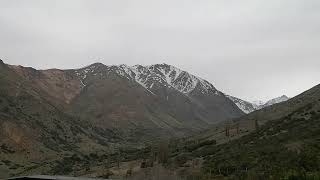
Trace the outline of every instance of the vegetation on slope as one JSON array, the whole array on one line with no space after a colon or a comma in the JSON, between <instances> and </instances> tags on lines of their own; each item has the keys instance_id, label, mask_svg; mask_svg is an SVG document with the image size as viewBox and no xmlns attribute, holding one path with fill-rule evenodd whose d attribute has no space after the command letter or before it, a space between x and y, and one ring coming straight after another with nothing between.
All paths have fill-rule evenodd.
<instances>
[{"instance_id":1,"label":"vegetation on slope","mask_svg":"<svg viewBox=\"0 0 320 180\"><path fill-rule=\"evenodd\" d=\"M203 168L204 173L214 176L223 176L236 177L242 179L246 179L250 178L257 179L272 179L289 178L305 179L317 176L319 179L320 165L320 98L319 100L300 109L283 118L273 121L268 122L257 131L243 137L237 140L234 140L226 144L220 145L213 147L209 150L207 148L206 156Z\"/></svg>"}]
</instances>

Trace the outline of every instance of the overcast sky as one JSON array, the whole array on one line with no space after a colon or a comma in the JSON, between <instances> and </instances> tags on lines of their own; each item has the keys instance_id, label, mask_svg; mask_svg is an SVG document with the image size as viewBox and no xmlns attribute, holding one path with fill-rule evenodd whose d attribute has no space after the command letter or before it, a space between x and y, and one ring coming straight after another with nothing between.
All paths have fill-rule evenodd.
<instances>
[{"instance_id":1,"label":"overcast sky","mask_svg":"<svg viewBox=\"0 0 320 180\"><path fill-rule=\"evenodd\" d=\"M188 71L211 82L221 91L248 100L264 100L285 94L292 97L320 83L320 0L314 0L85 0L0 0L0 58L10 64L19 64L42 69L49 68L78 68L98 61L107 65L116 64L144 64L167 63Z\"/></svg>"}]
</instances>

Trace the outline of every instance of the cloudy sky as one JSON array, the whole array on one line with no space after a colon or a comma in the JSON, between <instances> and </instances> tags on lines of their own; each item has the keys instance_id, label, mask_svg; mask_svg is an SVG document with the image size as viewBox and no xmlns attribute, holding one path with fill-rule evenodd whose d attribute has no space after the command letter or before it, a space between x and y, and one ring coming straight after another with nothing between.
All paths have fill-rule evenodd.
<instances>
[{"instance_id":1,"label":"cloudy sky","mask_svg":"<svg viewBox=\"0 0 320 180\"><path fill-rule=\"evenodd\" d=\"M320 0L314 0L85 0L0 0L0 58L10 64L19 64L42 69L49 68L78 68L94 62L101 62L107 65L114 64L145 64L166 63L174 65L212 82L217 88L226 93L248 100L264 100L284 94L292 97L313 86L320 83Z\"/></svg>"}]
</instances>

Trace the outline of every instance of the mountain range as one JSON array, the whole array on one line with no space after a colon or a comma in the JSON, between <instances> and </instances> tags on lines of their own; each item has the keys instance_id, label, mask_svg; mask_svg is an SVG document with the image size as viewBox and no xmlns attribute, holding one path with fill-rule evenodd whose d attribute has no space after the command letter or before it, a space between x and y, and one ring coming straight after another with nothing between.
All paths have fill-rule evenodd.
<instances>
[{"instance_id":1,"label":"mountain range","mask_svg":"<svg viewBox=\"0 0 320 180\"><path fill-rule=\"evenodd\" d=\"M280 159L292 155L294 162L302 160L310 172L317 170L309 160L320 156L303 156L291 153L292 149L297 152L306 151L311 147L312 152L318 153L317 148L318 137L320 90L319 85L293 98L282 96L266 102L249 102L225 94L214 87L210 82L167 64L158 64L147 66L138 65L132 66L125 65L109 66L99 63L92 64L84 68L63 70L57 69L39 70L29 67L9 65L0 60L0 178L30 174L45 174L84 175L97 176L97 171L93 168L104 169L105 164L117 161L117 152L122 152L126 161L140 162L138 158L149 159L150 147L154 142L174 138L183 144L170 145L171 151L169 164L174 163L173 169L188 169L190 161L200 160L204 161L202 172L206 174L225 175L237 175L242 168L274 173L273 169L267 169L263 164L269 163L268 167L273 166L273 159ZM297 167L299 165L287 163L281 165L288 169ZM264 149L271 149L274 154L270 157ZM236 159L243 156L248 158L244 161Z\"/></svg>"},{"instance_id":2,"label":"mountain range","mask_svg":"<svg viewBox=\"0 0 320 180\"><path fill-rule=\"evenodd\" d=\"M265 102L261 101L257 101L251 102L246 101L233 96L227 95L225 96L227 97L235 103L243 112L247 114L260 109L276 104L289 100L290 98L285 95L283 95L279 97L275 98Z\"/></svg>"},{"instance_id":3,"label":"mountain range","mask_svg":"<svg viewBox=\"0 0 320 180\"><path fill-rule=\"evenodd\" d=\"M192 131L198 131L207 127L208 125L217 123L225 120L243 115L243 113L227 98L210 83L187 72L166 64L159 64L148 66L143 66L139 65L133 66L122 65L116 66L107 66L100 63L97 63L81 69L66 71L76 76L80 80L81 87L79 95L70 101L71 112L98 124L100 123L100 127L119 129L118 126L128 131L136 131L127 133L130 138L132 133L146 131L150 131L150 135L157 135L158 132L164 135L179 136Z\"/></svg>"},{"instance_id":4,"label":"mountain range","mask_svg":"<svg viewBox=\"0 0 320 180\"><path fill-rule=\"evenodd\" d=\"M0 174L7 174L7 172L21 172L24 168L34 166L34 162L48 161L61 158L63 154L74 152L88 154L92 152L111 153L116 149L124 146L139 147L156 140L191 135L206 129L215 124L244 115L242 111L227 97L209 82L177 68L166 64L159 64L147 66L138 65L134 66L121 65L117 66L107 66L100 63L96 63L83 68L63 70L58 69L38 70L28 67L9 65L0 61L0 142L1 152L0 156L5 166L0 166Z\"/></svg>"}]
</instances>

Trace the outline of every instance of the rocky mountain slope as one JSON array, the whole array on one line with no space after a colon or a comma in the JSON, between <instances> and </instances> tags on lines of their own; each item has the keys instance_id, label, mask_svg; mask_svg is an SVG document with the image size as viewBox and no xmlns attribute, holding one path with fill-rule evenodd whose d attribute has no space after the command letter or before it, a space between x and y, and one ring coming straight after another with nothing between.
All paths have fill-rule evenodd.
<instances>
[{"instance_id":1,"label":"rocky mountain slope","mask_svg":"<svg viewBox=\"0 0 320 180\"><path fill-rule=\"evenodd\" d=\"M65 96L57 98L57 95L47 93L46 89L50 89L51 85L42 79L47 77L47 73L42 73L31 68L15 67L9 66L0 61L0 158L0 178L11 176L18 172L22 173L32 167L35 168L39 166L45 168L43 163L48 164L52 161L63 157L65 153L76 152L88 153L94 151L107 151L110 147L110 142L118 140L119 137L111 134L105 134L97 132L89 123L73 115L68 114L64 109L67 104L59 99L66 99L70 96L67 88L63 90L58 88L52 90L57 91L62 91ZM59 78L54 75L53 79ZM53 81L54 86L58 85ZM74 78L68 77L72 81ZM65 84L66 87L71 85Z\"/></svg>"},{"instance_id":2,"label":"rocky mountain slope","mask_svg":"<svg viewBox=\"0 0 320 180\"><path fill-rule=\"evenodd\" d=\"M160 64L148 66L142 66L138 65L130 67L126 65L114 66L108 66L97 63L81 69L73 70L76 76L78 76L82 85L81 94L75 98L70 104L72 113L75 113L85 118L100 124L100 127L112 127L116 129L120 126L127 131L140 130L150 131L150 135L154 134L155 130L165 130L164 134L180 135L186 131L197 131L204 128L209 124L214 124L227 119L241 116L242 112L227 98L211 84L204 80L172 66L165 64Z\"/></svg>"},{"instance_id":3,"label":"rocky mountain slope","mask_svg":"<svg viewBox=\"0 0 320 180\"><path fill-rule=\"evenodd\" d=\"M266 102L260 101L249 102L229 95L226 96L235 103L243 112L247 114L252 112L269 106L286 101L291 99L284 95L270 100Z\"/></svg>"},{"instance_id":4,"label":"rocky mountain slope","mask_svg":"<svg viewBox=\"0 0 320 180\"><path fill-rule=\"evenodd\" d=\"M98 153L103 154L113 153L115 149L125 146L136 147L157 139L186 136L207 128L211 125L243 115L242 111L230 100L208 82L169 65L164 64L148 66L136 66L130 67L125 65L115 66L108 66L98 63L79 69L61 70L57 69L41 70L25 67L8 65L0 61L0 148L0 177L31 173L33 170L38 173L51 171L53 162L73 153L82 154Z\"/></svg>"}]
</instances>

